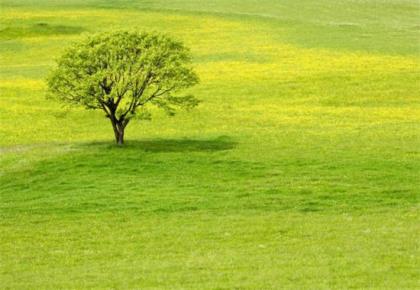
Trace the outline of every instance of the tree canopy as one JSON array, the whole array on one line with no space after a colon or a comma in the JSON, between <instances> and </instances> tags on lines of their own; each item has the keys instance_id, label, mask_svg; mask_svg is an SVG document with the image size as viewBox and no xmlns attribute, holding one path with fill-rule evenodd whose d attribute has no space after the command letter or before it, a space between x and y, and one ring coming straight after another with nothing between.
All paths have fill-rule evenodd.
<instances>
[{"instance_id":1,"label":"tree canopy","mask_svg":"<svg viewBox=\"0 0 420 290\"><path fill-rule=\"evenodd\" d=\"M150 119L149 105L154 105L163 109L170 115L175 114L177 108L192 108L198 104L198 100L192 95L180 95L181 91L198 83L198 77L192 67L192 61L190 51L181 43L161 34L119 31L118 32L94 34L68 47L57 62L57 67L53 69L47 81L48 85L48 96L70 104L81 105L88 109L99 109L104 111L107 118L109 118L113 127L116 142L121 145L124 141L124 130L132 118Z\"/></svg>"}]
</instances>

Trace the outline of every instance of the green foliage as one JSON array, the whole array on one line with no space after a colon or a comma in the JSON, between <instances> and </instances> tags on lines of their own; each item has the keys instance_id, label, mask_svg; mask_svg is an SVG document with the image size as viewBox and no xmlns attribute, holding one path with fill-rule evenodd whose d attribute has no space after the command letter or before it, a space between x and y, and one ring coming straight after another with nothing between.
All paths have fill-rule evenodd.
<instances>
[{"instance_id":1,"label":"green foliage","mask_svg":"<svg viewBox=\"0 0 420 290\"><path fill-rule=\"evenodd\" d=\"M189 52L182 43L172 40L165 35L122 31L110 33L102 33L91 36L69 47L58 61L58 66L52 72L48 79L49 96L71 104L79 104L89 109L100 109L105 111L107 117L117 126L119 131L123 131L129 120L136 116L141 107L140 118L150 119L150 114L145 106L150 103L162 108L171 115L175 115L176 107L192 108L199 103L192 95L178 97L177 93L198 83L198 77L191 67L191 57Z\"/></svg>"}]
</instances>

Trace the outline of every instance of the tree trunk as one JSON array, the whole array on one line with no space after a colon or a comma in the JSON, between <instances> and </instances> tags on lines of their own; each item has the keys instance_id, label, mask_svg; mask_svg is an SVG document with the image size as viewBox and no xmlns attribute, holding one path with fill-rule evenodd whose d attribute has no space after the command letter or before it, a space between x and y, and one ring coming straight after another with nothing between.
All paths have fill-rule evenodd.
<instances>
[{"instance_id":1,"label":"tree trunk","mask_svg":"<svg viewBox=\"0 0 420 290\"><path fill-rule=\"evenodd\" d=\"M117 137L116 141L118 145L123 145L124 143L124 132L125 128L123 127L122 126L119 130L118 135L118 139Z\"/></svg>"},{"instance_id":2,"label":"tree trunk","mask_svg":"<svg viewBox=\"0 0 420 290\"><path fill-rule=\"evenodd\" d=\"M111 119L111 121L115 137L115 140L118 145L123 145L124 143L124 131L126 126L128 122L118 122L114 119L115 120Z\"/></svg>"}]
</instances>

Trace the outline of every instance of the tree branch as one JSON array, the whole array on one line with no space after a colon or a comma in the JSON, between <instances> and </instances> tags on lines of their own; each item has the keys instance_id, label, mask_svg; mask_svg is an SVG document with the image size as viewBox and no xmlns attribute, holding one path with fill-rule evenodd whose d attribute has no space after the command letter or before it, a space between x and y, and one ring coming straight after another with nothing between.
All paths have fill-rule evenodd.
<instances>
[{"instance_id":1,"label":"tree branch","mask_svg":"<svg viewBox=\"0 0 420 290\"><path fill-rule=\"evenodd\" d=\"M128 113L134 113L136 106L137 108L137 103L138 101L141 97L146 89L148 84L149 84L152 79L152 74L150 71L147 75L140 88L135 95L133 91L133 96L130 104L125 112L120 115L120 121L124 120ZM136 88L137 90L137 85Z\"/></svg>"},{"instance_id":2,"label":"tree branch","mask_svg":"<svg viewBox=\"0 0 420 290\"><path fill-rule=\"evenodd\" d=\"M145 104L149 102L157 97L161 96L169 92L175 88L176 87L174 84L173 86L161 92L159 92L160 88L153 93L149 98L144 101L140 103L138 103L136 107L145 105Z\"/></svg>"}]
</instances>

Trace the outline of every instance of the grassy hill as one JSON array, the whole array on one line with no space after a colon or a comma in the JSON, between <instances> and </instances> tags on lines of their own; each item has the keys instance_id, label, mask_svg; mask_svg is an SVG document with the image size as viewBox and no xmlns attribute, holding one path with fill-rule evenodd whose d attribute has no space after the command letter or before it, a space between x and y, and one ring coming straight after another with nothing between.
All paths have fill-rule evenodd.
<instances>
[{"instance_id":1,"label":"grassy hill","mask_svg":"<svg viewBox=\"0 0 420 290\"><path fill-rule=\"evenodd\" d=\"M24 289L137 288L187 289L372 288L417 288L419 279L418 209L420 161L420 68L419 25L420 9L417 1L405 0L312 1L266 0L89 1L0 0L0 288ZM45 99L45 76L64 47L87 33L112 29L134 29L164 32L184 42L191 48L201 83L191 91L203 101L195 111L170 117L154 110L154 121L133 123L127 127L127 145L123 148L114 147L112 130L102 113L67 107Z\"/></svg>"}]
</instances>

